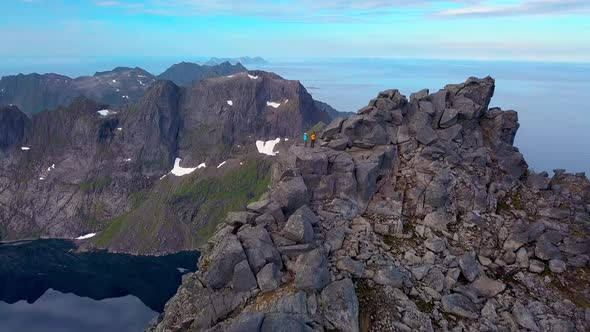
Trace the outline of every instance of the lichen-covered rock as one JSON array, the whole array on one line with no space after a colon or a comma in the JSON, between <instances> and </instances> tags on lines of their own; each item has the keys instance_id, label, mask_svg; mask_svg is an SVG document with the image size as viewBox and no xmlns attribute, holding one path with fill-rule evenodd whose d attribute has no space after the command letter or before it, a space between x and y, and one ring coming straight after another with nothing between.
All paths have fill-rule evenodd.
<instances>
[{"instance_id":1,"label":"lichen-covered rock","mask_svg":"<svg viewBox=\"0 0 590 332\"><path fill-rule=\"evenodd\" d=\"M299 256L295 264L295 285L298 289L305 290L321 290L326 286L330 279L330 275L327 264L327 259L323 251L319 249L314 249Z\"/></svg>"},{"instance_id":2,"label":"lichen-covered rock","mask_svg":"<svg viewBox=\"0 0 590 332\"><path fill-rule=\"evenodd\" d=\"M359 327L358 314L359 316L358 300L356 294L354 285L350 279L345 279L333 282L326 286L321 294L321 301L324 315L326 318L337 330L347 332L356 332L360 330Z\"/></svg>"}]
</instances>

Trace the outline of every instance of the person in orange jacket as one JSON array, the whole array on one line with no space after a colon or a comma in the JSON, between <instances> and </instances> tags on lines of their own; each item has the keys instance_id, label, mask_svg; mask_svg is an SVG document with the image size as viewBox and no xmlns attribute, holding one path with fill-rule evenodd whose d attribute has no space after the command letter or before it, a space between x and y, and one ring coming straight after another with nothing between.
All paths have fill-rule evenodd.
<instances>
[{"instance_id":1,"label":"person in orange jacket","mask_svg":"<svg viewBox=\"0 0 590 332\"><path fill-rule=\"evenodd\" d=\"M312 132L310 139L311 137L311 148L314 148L316 139L316 133L314 132Z\"/></svg>"}]
</instances>

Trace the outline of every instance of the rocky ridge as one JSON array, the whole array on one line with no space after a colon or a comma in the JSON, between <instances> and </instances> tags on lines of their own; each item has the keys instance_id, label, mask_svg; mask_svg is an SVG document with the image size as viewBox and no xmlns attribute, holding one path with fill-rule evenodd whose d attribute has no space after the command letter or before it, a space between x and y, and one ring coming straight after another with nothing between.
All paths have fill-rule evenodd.
<instances>
[{"instance_id":1,"label":"rocky ridge","mask_svg":"<svg viewBox=\"0 0 590 332\"><path fill-rule=\"evenodd\" d=\"M530 172L524 158L513 144L518 126L517 112L488 108L495 86L491 77L446 86L434 94L424 90L411 95L409 101L396 90L383 91L355 116L333 120L321 134L321 147L314 150L296 145L279 154L273 165L273 186L265 199L248 205L246 211L230 213L203 251L196 273L185 275L177 293L167 304L164 313L150 331L585 331L590 328L590 303L589 264L590 183L584 174L569 174L557 169L554 177Z\"/></svg>"},{"instance_id":2,"label":"rocky ridge","mask_svg":"<svg viewBox=\"0 0 590 332\"><path fill-rule=\"evenodd\" d=\"M5 76L0 79L0 104L15 105L25 113L32 114L47 110L51 110L61 106L68 106L76 97L84 97L103 104L118 106L136 102L142 98L156 80L170 80L181 86L195 84L207 78L229 75L247 71L241 64L233 65L226 62L210 66L204 66L183 62L172 66L157 77L138 67L117 67L109 71L96 72L93 76L83 76L75 78L52 73L40 75L36 73Z\"/></svg>"}]
</instances>

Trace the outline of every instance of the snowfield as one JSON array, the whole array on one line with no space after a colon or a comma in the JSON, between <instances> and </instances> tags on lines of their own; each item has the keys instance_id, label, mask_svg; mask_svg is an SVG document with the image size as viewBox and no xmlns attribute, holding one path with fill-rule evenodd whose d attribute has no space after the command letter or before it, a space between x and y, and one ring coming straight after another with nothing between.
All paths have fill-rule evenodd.
<instances>
[{"instance_id":1,"label":"snowfield","mask_svg":"<svg viewBox=\"0 0 590 332\"><path fill-rule=\"evenodd\" d=\"M174 168L169 172L176 176L182 176L187 175L195 171L198 167L190 168L185 168L180 166L180 162L181 160L180 158L176 158L175 161Z\"/></svg>"},{"instance_id":2,"label":"snowfield","mask_svg":"<svg viewBox=\"0 0 590 332\"><path fill-rule=\"evenodd\" d=\"M74 239L78 240L81 240L91 238L95 236L97 234L95 233L88 233L90 234L83 235L76 238Z\"/></svg>"},{"instance_id":3,"label":"snowfield","mask_svg":"<svg viewBox=\"0 0 590 332\"><path fill-rule=\"evenodd\" d=\"M101 110L96 113L98 113L102 116L107 116L112 114L116 114L116 112L105 109L103 110Z\"/></svg>"},{"instance_id":4,"label":"snowfield","mask_svg":"<svg viewBox=\"0 0 590 332\"><path fill-rule=\"evenodd\" d=\"M231 100L227 100L227 104L231 106L233 106L233 101Z\"/></svg>"},{"instance_id":5,"label":"snowfield","mask_svg":"<svg viewBox=\"0 0 590 332\"><path fill-rule=\"evenodd\" d=\"M217 168L219 168L225 164L227 162L225 161L224 161L218 165Z\"/></svg>"},{"instance_id":6,"label":"snowfield","mask_svg":"<svg viewBox=\"0 0 590 332\"><path fill-rule=\"evenodd\" d=\"M278 108L281 104L282 103L272 102L267 101L266 105L274 108Z\"/></svg>"},{"instance_id":7,"label":"snowfield","mask_svg":"<svg viewBox=\"0 0 590 332\"><path fill-rule=\"evenodd\" d=\"M259 153L268 155L273 156L275 156L278 152L273 152L275 145L279 143L281 139L280 138L276 138L275 140L264 141L258 140L256 142L256 146L258 150Z\"/></svg>"},{"instance_id":8,"label":"snowfield","mask_svg":"<svg viewBox=\"0 0 590 332\"><path fill-rule=\"evenodd\" d=\"M27 147L23 146L25 147L21 147L21 150L26 151L31 150L29 149L31 148Z\"/></svg>"},{"instance_id":9,"label":"snowfield","mask_svg":"<svg viewBox=\"0 0 590 332\"><path fill-rule=\"evenodd\" d=\"M258 76L256 76L248 74L248 76L249 78L254 80L258 79Z\"/></svg>"}]
</instances>

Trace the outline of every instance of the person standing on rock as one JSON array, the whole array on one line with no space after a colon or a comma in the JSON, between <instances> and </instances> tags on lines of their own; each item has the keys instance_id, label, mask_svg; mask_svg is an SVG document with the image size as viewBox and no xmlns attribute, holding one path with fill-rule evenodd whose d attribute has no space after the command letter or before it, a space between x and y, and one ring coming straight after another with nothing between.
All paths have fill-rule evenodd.
<instances>
[{"instance_id":1,"label":"person standing on rock","mask_svg":"<svg viewBox=\"0 0 590 332\"><path fill-rule=\"evenodd\" d=\"M316 137L316 133L314 132L312 132L311 137L311 148L314 148Z\"/></svg>"},{"instance_id":2,"label":"person standing on rock","mask_svg":"<svg viewBox=\"0 0 590 332\"><path fill-rule=\"evenodd\" d=\"M307 147L308 143L308 134L305 132L303 135L304 146Z\"/></svg>"}]
</instances>

